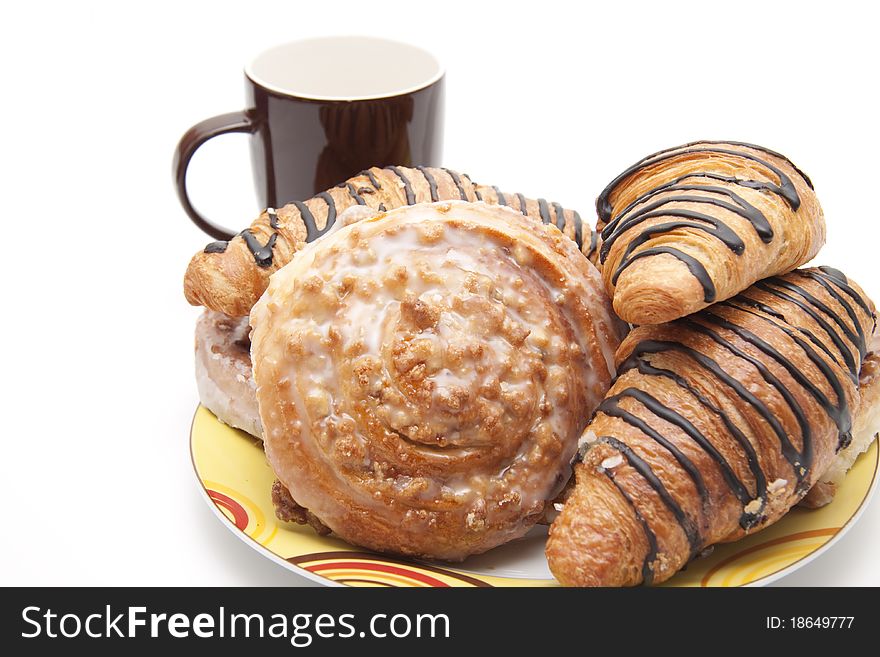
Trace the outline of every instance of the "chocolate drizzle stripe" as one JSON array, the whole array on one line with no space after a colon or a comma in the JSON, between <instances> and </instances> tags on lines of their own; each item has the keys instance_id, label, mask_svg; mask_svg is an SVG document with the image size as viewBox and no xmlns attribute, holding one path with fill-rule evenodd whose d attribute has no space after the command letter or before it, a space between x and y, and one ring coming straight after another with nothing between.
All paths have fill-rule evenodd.
<instances>
[{"instance_id":1,"label":"chocolate drizzle stripe","mask_svg":"<svg viewBox=\"0 0 880 657\"><path fill-rule=\"evenodd\" d=\"M841 337L828 322L823 319L814 309L796 297L791 295L784 291L771 286L767 284L771 279L760 281L754 284L754 287L765 292L794 304L818 324L829 337L839 353L851 375L857 378L859 368L850 349L846 345Z\"/></svg>"},{"instance_id":2,"label":"chocolate drizzle stripe","mask_svg":"<svg viewBox=\"0 0 880 657\"><path fill-rule=\"evenodd\" d=\"M754 409L763 420L770 426L780 439L781 444L790 444L786 432L770 409L755 395L747 389L737 380L720 367L716 361L700 352L680 343L665 341L643 340L636 347L633 353L638 355L674 351L684 353L705 369L711 373ZM802 469L794 465L799 459L799 455L789 453L788 457L797 477L801 480L804 473Z\"/></svg>"},{"instance_id":3,"label":"chocolate drizzle stripe","mask_svg":"<svg viewBox=\"0 0 880 657\"><path fill-rule=\"evenodd\" d=\"M398 167L394 166L389 166L385 169L392 171L401 181L403 183L406 201L407 205L414 205L416 202L416 198L410 181Z\"/></svg>"},{"instance_id":4,"label":"chocolate drizzle stripe","mask_svg":"<svg viewBox=\"0 0 880 657\"><path fill-rule=\"evenodd\" d=\"M818 266L819 270L826 274L835 278L841 282L845 284L849 283L848 277L841 271L835 268L828 266Z\"/></svg>"},{"instance_id":5,"label":"chocolate drizzle stripe","mask_svg":"<svg viewBox=\"0 0 880 657\"><path fill-rule=\"evenodd\" d=\"M300 213L302 222L306 229L306 241L309 242L313 241L329 230L331 226L328 214L328 220L324 228L319 230L316 225L316 221L314 216L309 208L304 202L298 201L293 201L292 203Z\"/></svg>"},{"instance_id":6,"label":"chocolate drizzle stripe","mask_svg":"<svg viewBox=\"0 0 880 657\"><path fill-rule=\"evenodd\" d=\"M842 307L850 319L857 334L859 345L859 351L862 361L867 353L867 342L864 330L854 309L849 303L845 297L838 292L832 284L833 279L812 271L806 270L799 270L797 273L802 277L811 279L823 287L830 296Z\"/></svg>"},{"instance_id":7,"label":"chocolate drizzle stripe","mask_svg":"<svg viewBox=\"0 0 880 657\"><path fill-rule=\"evenodd\" d=\"M645 161L658 155L703 144L708 145L732 145L759 151L784 161L796 171L804 180L811 189L815 188L808 176L802 171L788 158L780 153L765 147L746 142L731 140L698 140L674 147L662 150L646 157L641 161Z\"/></svg>"},{"instance_id":8,"label":"chocolate drizzle stripe","mask_svg":"<svg viewBox=\"0 0 880 657\"><path fill-rule=\"evenodd\" d=\"M705 321L732 332L745 341L754 346L782 366L803 388L807 390L835 421L839 428L848 431L850 427L841 427L842 418L824 394L803 376L791 362L770 345L752 333L710 312L704 312L699 317ZM779 391L791 409L801 430L802 440L801 455L804 467L809 470L812 466L813 456L813 446L812 429L803 409L786 385L776 377L757 359L736 347L716 333L719 339L723 340L725 346L738 356L753 364L770 384Z\"/></svg>"},{"instance_id":9,"label":"chocolate drizzle stripe","mask_svg":"<svg viewBox=\"0 0 880 657\"><path fill-rule=\"evenodd\" d=\"M378 210L381 212L385 212L387 211L385 206L384 203L380 203L378 207Z\"/></svg>"},{"instance_id":10,"label":"chocolate drizzle stripe","mask_svg":"<svg viewBox=\"0 0 880 657\"><path fill-rule=\"evenodd\" d=\"M376 190L381 190L382 187L379 181L371 169L365 169L358 175L365 175Z\"/></svg>"},{"instance_id":11,"label":"chocolate drizzle stripe","mask_svg":"<svg viewBox=\"0 0 880 657\"><path fill-rule=\"evenodd\" d=\"M775 151L765 147L739 141L730 141L716 140L714 141L704 141L701 143L716 144L729 144L759 151L782 160L792 167L804 181L812 191L814 186L810 178L797 166L787 157Z\"/></svg>"},{"instance_id":12,"label":"chocolate drizzle stripe","mask_svg":"<svg viewBox=\"0 0 880 657\"><path fill-rule=\"evenodd\" d=\"M863 333L860 326L856 320L857 332L850 328L841 318L838 313L833 311L823 302L802 287L778 277L774 277L766 280L768 282L783 288L801 297L824 314L832 319L845 336L859 352L860 357L864 357L866 350L866 346Z\"/></svg>"},{"instance_id":13,"label":"chocolate drizzle stripe","mask_svg":"<svg viewBox=\"0 0 880 657\"><path fill-rule=\"evenodd\" d=\"M837 405L833 405L824 393L820 390L799 370L786 358L754 334L739 326L734 329L740 337L750 342L779 362L801 386L805 388L823 408L838 428L838 446L846 446L851 440L851 431L852 419L844 389L836 374L828 364L794 331L787 326L781 325L771 318L754 311L736 305L733 301L743 303L741 296L720 304L740 313L747 314L757 317L784 333L797 344L807 357L823 375L835 394ZM712 315L709 319L716 317Z\"/></svg>"},{"instance_id":14,"label":"chocolate drizzle stripe","mask_svg":"<svg viewBox=\"0 0 880 657\"><path fill-rule=\"evenodd\" d=\"M227 249L228 245L228 241L215 241L208 244L204 247L204 253L224 253Z\"/></svg>"},{"instance_id":15,"label":"chocolate drizzle stripe","mask_svg":"<svg viewBox=\"0 0 880 657\"><path fill-rule=\"evenodd\" d=\"M611 436L601 436L597 442L608 445L622 454L630 465L651 487L673 515L686 536L691 548L691 556L695 555L702 545L702 539L697 528L678 503L670 494L660 479L654 472L648 463L638 455L627 445Z\"/></svg>"},{"instance_id":16,"label":"chocolate drizzle stripe","mask_svg":"<svg viewBox=\"0 0 880 657\"><path fill-rule=\"evenodd\" d=\"M647 392L636 388L628 388L617 395L607 398L599 407L598 411L605 412L605 403L610 399L615 399L615 403L621 397L630 397L635 399L657 417L677 427L697 444L717 463L728 486L744 504L752 499L745 485L741 482L724 456L714 448L710 440L703 435L688 419L661 403ZM667 440L657 440L656 436L660 434L652 430L648 435L668 449ZM706 497L705 485L701 494Z\"/></svg>"},{"instance_id":17,"label":"chocolate drizzle stripe","mask_svg":"<svg viewBox=\"0 0 880 657\"><path fill-rule=\"evenodd\" d=\"M658 555L658 545L656 536L651 528L636 506L633 500L615 479L614 473L609 470L604 470L604 473L615 486L633 511L635 516L641 527L648 543L648 550L643 562L642 571L643 582L647 585L653 584L654 574L653 567Z\"/></svg>"},{"instance_id":18,"label":"chocolate drizzle stripe","mask_svg":"<svg viewBox=\"0 0 880 657\"><path fill-rule=\"evenodd\" d=\"M765 152L778 157L782 157L761 147L735 142L696 142L654 153L636 163L617 176L602 192L596 202L597 213L603 222L609 222L613 211L610 202L610 195L622 181L644 168L678 156L694 153L698 153L730 155L755 162L763 166L775 175L779 180L778 184L759 181L746 181L757 188L768 190L780 196L796 211L800 205L800 198L795 187L790 178L775 165L748 152L715 147L713 144L739 146ZM793 166L809 185L809 180ZM705 148L693 148L704 144L712 146ZM711 174L712 172L701 172L696 175Z\"/></svg>"},{"instance_id":19,"label":"chocolate drizzle stripe","mask_svg":"<svg viewBox=\"0 0 880 657\"><path fill-rule=\"evenodd\" d=\"M754 312L740 307L741 310L748 312L775 325L784 331L790 331L787 327L771 321L769 317L782 321L785 325L789 325L789 323L783 314L764 304L758 301L745 296L741 293L730 300L757 310L761 312ZM830 360L836 363L838 359L825 344L824 342L820 340L810 331L802 327L792 325L796 331L803 335L814 345L829 357ZM855 377L850 373L848 373L851 379L857 382Z\"/></svg>"},{"instance_id":20,"label":"chocolate drizzle stripe","mask_svg":"<svg viewBox=\"0 0 880 657\"><path fill-rule=\"evenodd\" d=\"M529 216L526 200L524 196L520 193L515 193L519 203L519 209L521 213L525 216Z\"/></svg>"},{"instance_id":21,"label":"chocolate drizzle stripe","mask_svg":"<svg viewBox=\"0 0 880 657\"><path fill-rule=\"evenodd\" d=\"M696 179L703 179L713 181L726 183L747 189L751 189L759 191L764 191L768 189L768 184L764 182L751 180L741 179L735 177L708 171L702 171L685 174L666 183L657 188L676 185L687 180Z\"/></svg>"},{"instance_id":22,"label":"chocolate drizzle stripe","mask_svg":"<svg viewBox=\"0 0 880 657\"><path fill-rule=\"evenodd\" d=\"M643 244L651 240L655 235L667 233L680 228L689 228L710 234L721 242L737 255L741 255L744 250L744 244L738 236L724 224L716 221L707 215L682 210L665 213L654 213L644 216L648 218L654 216L660 217L669 216L679 216L683 218L692 218L699 222L707 218L706 225L689 221L679 221L657 224L646 228L629 242L622 256L618 268L622 270L626 268L628 264L627 260L634 250ZM603 263L607 257L612 242L604 241L600 253L600 258Z\"/></svg>"},{"instance_id":23,"label":"chocolate drizzle stripe","mask_svg":"<svg viewBox=\"0 0 880 657\"><path fill-rule=\"evenodd\" d=\"M274 231L265 245L260 244L260 243L252 231L248 229L243 230L239 235L243 238L256 263L260 267L268 267L272 265L273 259L273 249L278 237L278 231L280 227L276 210L270 207L266 209L266 213L269 219L269 225Z\"/></svg>"},{"instance_id":24,"label":"chocolate drizzle stripe","mask_svg":"<svg viewBox=\"0 0 880 657\"><path fill-rule=\"evenodd\" d=\"M439 201L437 182L429 170L426 167L420 166L415 167L422 173L429 186L431 202L435 202Z\"/></svg>"},{"instance_id":25,"label":"chocolate drizzle stripe","mask_svg":"<svg viewBox=\"0 0 880 657\"><path fill-rule=\"evenodd\" d=\"M270 227L276 230L280 229L279 222L277 213L274 208L267 208L266 212L269 218Z\"/></svg>"},{"instance_id":26,"label":"chocolate drizzle stripe","mask_svg":"<svg viewBox=\"0 0 880 657\"><path fill-rule=\"evenodd\" d=\"M603 239L609 239L641 222L635 220L665 205L676 202L699 203L713 205L734 213L748 220L765 243L771 241L773 234L772 229L764 216L751 205L746 203L747 209L721 200L707 197L688 195L681 195L664 198L641 208L629 217L624 212L619 215L603 229ZM657 212L650 216L661 216L668 213ZM686 188L699 188L699 186L682 186ZM757 211L756 217L749 209Z\"/></svg>"},{"instance_id":27,"label":"chocolate drizzle stripe","mask_svg":"<svg viewBox=\"0 0 880 657\"><path fill-rule=\"evenodd\" d=\"M355 201L359 205L366 205L366 201L360 194L353 184L349 182L350 183L346 183L349 194Z\"/></svg>"},{"instance_id":28,"label":"chocolate drizzle stripe","mask_svg":"<svg viewBox=\"0 0 880 657\"><path fill-rule=\"evenodd\" d=\"M749 469L755 481L755 492L754 499L760 499L760 507L755 513L748 513L744 510L740 520L740 526L746 529L753 527L759 520L766 501L767 482L753 445L725 412L713 403L683 377L673 371L655 366L649 363L643 353L638 353L638 349L619 367L618 376L635 367L641 374L668 378L695 397L701 405L719 417L727 430L739 445L746 457ZM725 479L730 489L744 507L751 502L753 498L742 481L734 475L734 479Z\"/></svg>"},{"instance_id":29,"label":"chocolate drizzle stripe","mask_svg":"<svg viewBox=\"0 0 880 657\"><path fill-rule=\"evenodd\" d=\"M583 222L581 217L577 211L573 211L574 230L575 240L578 246L581 248L583 247ZM591 233L591 241L587 257L591 257L595 250L597 242L595 232L590 229Z\"/></svg>"},{"instance_id":30,"label":"chocolate drizzle stripe","mask_svg":"<svg viewBox=\"0 0 880 657\"><path fill-rule=\"evenodd\" d=\"M744 252L744 244L738 234L731 229L728 224L712 216L691 210L683 209L677 209L662 211L657 209L671 202L689 202L710 204L744 216L744 211L740 210L735 206L722 201L694 196L682 196L680 197L671 197L646 206L634 214L620 221L625 215L621 215L610 224L603 231L602 261L604 262L613 243L623 234L631 228L649 219L668 216L673 217L689 218L708 223L714 226L718 234L728 236L725 242L728 246L732 243L737 245L737 254ZM650 227L641 233L635 239L643 237L647 231L654 230L653 234L658 234L654 227ZM610 231L606 230L611 226L616 227ZM771 241L762 237L765 242Z\"/></svg>"},{"instance_id":31,"label":"chocolate drizzle stripe","mask_svg":"<svg viewBox=\"0 0 880 657\"><path fill-rule=\"evenodd\" d=\"M770 344L747 329L725 318L710 312L705 311L700 314L700 318L715 325L735 333L741 339L751 344L782 366L799 385L809 392L812 397L819 403L842 432L850 431L851 423L849 418L846 398L841 388L839 397L842 404L842 408L835 407L821 390L812 383L802 371ZM731 304L727 304L728 307L738 310ZM828 381L836 380L836 376Z\"/></svg>"},{"instance_id":32,"label":"chocolate drizzle stripe","mask_svg":"<svg viewBox=\"0 0 880 657\"><path fill-rule=\"evenodd\" d=\"M479 190L475 185L474 190L474 194L477 201L483 201L483 198Z\"/></svg>"},{"instance_id":33,"label":"chocolate drizzle stripe","mask_svg":"<svg viewBox=\"0 0 880 657\"><path fill-rule=\"evenodd\" d=\"M727 196L735 205L724 203L710 197L687 195L677 195L667 197L647 207L642 208L637 214L647 212L672 202L682 202L709 203L732 211L750 222L763 242L768 243L772 240L774 234L770 223L760 211L740 196L727 188L709 185L679 185L681 178L674 181L656 187L638 197L618 214L610 223L604 227L602 233L603 239L608 239L614 232L622 232L623 228L618 231L617 227L635 207L649 200L657 195L677 191L696 191Z\"/></svg>"},{"instance_id":34,"label":"chocolate drizzle stripe","mask_svg":"<svg viewBox=\"0 0 880 657\"><path fill-rule=\"evenodd\" d=\"M705 335L737 357L751 364L759 373L764 380L779 393L791 410L801 431L802 441L802 450L798 450L791 441L786 431L777 417L769 412L765 417L779 440L782 453L794 470L799 482L804 482L808 475L812 462L812 430L805 413L800 405L788 389L761 361L737 347L715 331L690 319L681 320L681 325L695 332Z\"/></svg>"},{"instance_id":35,"label":"chocolate drizzle stripe","mask_svg":"<svg viewBox=\"0 0 880 657\"><path fill-rule=\"evenodd\" d=\"M640 258L663 254L671 255L685 264L704 289L704 301L709 304L715 301L717 293L714 283L702 263L691 256L675 248L666 246L659 246L646 249L632 255L629 259L618 266L612 277L612 284L616 284L619 277L623 270L623 265L628 266Z\"/></svg>"},{"instance_id":36,"label":"chocolate drizzle stripe","mask_svg":"<svg viewBox=\"0 0 880 657\"><path fill-rule=\"evenodd\" d=\"M606 398L598 408L596 412L622 420L659 444L670 453L686 472L691 479L704 505L708 504L709 498L705 482L698 468L678 448L674 443L670 441L641 418L630 412L620 407L619 402L622 397L629 396L641 401L637 396L628 393L634 388L628 388L620 393ZM750 498L746 494L747 502Z\"/></svg>"},{"instance_id":37,"label":"chocolate drizzle stripe","mask_svg":"<svg viewBox=\"0 0 880 657\"><path fill-rule=\"evenodd\" d=\"M329 229L335 222L337 215L337 210L335 201L331 194L327 192L322 192L316 195L317 197L322 199L327 203L328 209L325 226L322 233Z\"/></svg>"},{"instance_id":38,"label":"chocolate drizzle stripe","mask_svg":"<svg viewBox=\"0 0 880 657\"><path fill-rule=\"evenodd\" d=\"M560 231L564 231L566 223L564 211L563 207L558 203L554 202L552 205L555 213L556 219L555 223L557 227Z\"/></svg>"},{"instance_id":39,"label":"chocolate drizzle stripe","mask_svg":"<svg viewBox=\"0 0 880 657\"><path fill-rule=\"evenodd\" d=\"M459 193L460 200L467 201L468 199L466 192L463 186L461 178L457 172L444 168L443 171L447 173L453 181Z\"/></svg>"},{"instance_id":40,"label":"chocolate drizzle stripe","mask_svg":"<svg viewBox=\"0 0 880 657\"><path fill-rule=\"evenodd\" d=\"M819 272L812 271L808 270L812 276L822 276L836 285L855 301L867 315L873 317L874 315L867 302L855 289L850 286L847 277L840 271L830 267L824 266L818 267Z\"/></svg>"},{"instance_id":41,"label":"chocolate drizzle stripe","mask_svg":"<svg viewBox=\"0 0 880 657\"><path fill-rule=\"evenodd\" d=\"M549 224L551 220L549 212L549 207L547 202L544 198L539 198L538 202L540 217L543 224Z\"/></svg>"},{"instance_id":42,"label":"chocolate drizzle stripe","mask_svg":"<svg viewBox=\"0 0 880 657\"><path fill-rule=\"evenodd\" d=\"M257 265L264 268L272 265L273 259L273 248L278 237L278 233L273 233L265 245L261 244L254 234L249 229L245 229L240 234L254 258Z\"/></svg>"},{"instance_id":43,"label":"chocolate drizzle stripe","mask_svg":"<svg viewBox=\"0 0 880 657\"><path fill-rule=\"evenodd\" d=\"M492 188L495 192L497 196L497 200L499 205L504 206L508 205L507 201L504 195L497 186L492 186Z\"/></svg>"}]
</instances>

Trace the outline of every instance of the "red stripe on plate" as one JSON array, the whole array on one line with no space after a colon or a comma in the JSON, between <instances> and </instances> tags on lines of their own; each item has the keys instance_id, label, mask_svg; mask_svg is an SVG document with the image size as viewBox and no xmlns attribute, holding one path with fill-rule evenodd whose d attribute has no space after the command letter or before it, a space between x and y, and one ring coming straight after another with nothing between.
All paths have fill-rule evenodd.
<instances>
[{"instance_id":1,"label":"red stripe on plate","mask_svg":"<svg viewBox=\"0 0 880 657\"><path fill-rule=\"evenodd\" d=\"M234 524L239 530L244 531L248 525L249 521L248 515L245 509L237 501L226 495L216 491L208 489L208 494L218 507L226 508L233 516Z\"/></svg>"},{"instance_id":2,"label":"red stripe on plate","mask_svg":"<svg viewBox=\"0 0 880 657\"><path fill-rule=\"evenodd\" d=\"M319 573L323 570L330 570L340 568L351 568L376 571L399 575L411 578L433 587L450 587L445 582L418 571L402 568L388 564L375 563L355 561L336 561L328 563L305 566L306 569L315 573Z\"/></svg>"}]
</instances>

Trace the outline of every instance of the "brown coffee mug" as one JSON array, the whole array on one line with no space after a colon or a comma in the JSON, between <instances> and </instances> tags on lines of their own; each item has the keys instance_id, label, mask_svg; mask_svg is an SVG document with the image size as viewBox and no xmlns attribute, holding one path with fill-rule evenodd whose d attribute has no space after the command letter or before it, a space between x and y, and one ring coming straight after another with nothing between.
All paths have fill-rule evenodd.
<instances>
[{"instance_id":1,"label":"brown coffee mug","mask_svg":"<svg viewBox=\"0 0 880 657\"><path fill-rule=\"evenodd\" d=\"M250 134L252 164L259 208L278 207L294 200L304 200L372 166L439 166L442 158L444 73L437 59L418 47L390 40L367 37L326 37L293 42L270 48L244 68L248 109L212 117L193 126L183 135L176 149L173 167L178 196L183 208L196 225L216 239L229 240L235 233L208 220L195 209L186 191L186 174L191 157L204 142L218 135L237 132Z\"/></svg>"}]
</instances>

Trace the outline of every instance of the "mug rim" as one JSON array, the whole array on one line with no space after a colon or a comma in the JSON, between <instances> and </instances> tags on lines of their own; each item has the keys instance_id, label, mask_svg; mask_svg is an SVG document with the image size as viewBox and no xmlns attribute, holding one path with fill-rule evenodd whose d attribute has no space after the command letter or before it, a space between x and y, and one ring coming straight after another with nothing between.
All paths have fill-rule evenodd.
<instances>
[{"instance_id":1,"label":"mug rim","mask_svg":"<svg viewBox=\"0 0 880 657\"><path fill-rule=\"evenodd\" d=\"M335 102L350 102L385 99L408 95L431 87L445 76L445 68L437 57L431 52L419 46L406 42L388 38L354 34L345 34L303 38L279 43L265 49L251 59L244 67L244 73L248 80L257 86L267 91L280 96L312 101ZM409 49L419 51L429 57L436 67L435 73L422 82L406 88L387 93L382 93L362 95L328 96L304 93L282 88L267 81L254 74L253 67L256 62L270 51L293 44L334 40L351 39L367 40L402 46Z\"/></svg>"}]
</instances>

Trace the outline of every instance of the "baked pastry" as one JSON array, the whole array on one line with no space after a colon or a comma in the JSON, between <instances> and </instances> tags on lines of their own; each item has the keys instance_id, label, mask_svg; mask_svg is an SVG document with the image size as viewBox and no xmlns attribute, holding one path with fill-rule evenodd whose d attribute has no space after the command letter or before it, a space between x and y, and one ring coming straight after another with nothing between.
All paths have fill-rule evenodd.
<instances>
[{"instance_id":1,"label":"baked pastry","mask_svg":"<svg viewBox=\"0 0 880 657\"><path fill-rule=\"evenodd\" d=\"M858 373L867 351L866 339L875 329L874 306L859 287L835 269L811 267L757 283L743 293L685 319L634 329L617 351L618 377L582 437L581 462L575 469L576 482L551 530L546 550L550 568L560 582L567 585L631 585L665 581L708 545L735 539L775 522L803 497L852 439L853 416L860 408Z\"/></svg>"},{"instance_id":2,"label":"baked pastry","mask_svg":"<svg viewBox=\"0 0 880 657\"><path fill-rule=\"evenodd\" d=\"M250 329L248 317L232 317L206 308L197 321L195 333L195 358L196 380L201 404L213 413L221 422L242 430L258 438L262 437L250 352ZM375 216L377 212L365 206L353 206L340 213L332 230Z\"/></svg>"},{"instance_id":3,"label":"baked pastry","mask_svg":"<svg viewBox=\"0 0 880 657\"><path fill-rule=\"evenodd\" d=\"M289 491L277 478L273 483L271 491L271 497L277 518L285 522L292 522L303 525L309 525L320 535L327 535L332 531L325 525L311 512L297 503L293 499Z\"/></svg>"},{"instance_id":4,"label":"baked pastry","mask_svg":"<svg viewBox=\"0 0 880 657\"><path fill-rule=\"evenodd\" d=\"M584 227L584 230L589 230L589 238L584 240L581 249L584 254L597 268L602 267L599 258L599 235L597 231L591 228Z\"/></svg>"},{"instance_id":5,"label":"baked pastry","mask_svg":"<svg viewBox=\"0 0 880 657\"><path fill-rule=\"evenodd\" d=\"M209 410L223 423L246 432L258 439L262 440L262 431L252 373L248 318L232 318L206 309L196 323L196 380L201 405ZM281 482L276 480L273 485L271 495L277 517L283 521L311 525L320 534L326 534L330 531L310 512L296 503ZM537 520L535 524L549 524L557 512L549 506L545 508L545 515Z\"/></svg>"},{"instance_id":6,"label":"baked pastry","mask_svg":"<svg viewBox=\"0 0 880 657\"><path fill-rule=\"evenodd\" d=\"M612 381L614 352L624 328L612 313L597 271L556 227L543 226L509 208L459 201L404 207L345 228L297 252L290 263L271 278L268 289L251 312L254 370L267 459L292 499L343 539L372 549L427 558L459 560L525 534L566 482L581 429Z\"/></svg>"},{"instance_id":7,"label":"baked pastry","mask_svg":"<svg viewBox=\"0 0 880 657\"><path fill-rule=\"evenodd\" d=\"M259 416L250 352L250 329L248 317L231 317L222 313L206 309L197 320L195 334L195 367L197 387L201 404L209 410L223 423L246 432L257 438L262 438L262 430ZM374 216L379 213L364 207L356 206L343 211L337 219L337 226L341 227ZM277 497L280 519L306 522L306 515L290 513L286 496L273 494L273 499ZM585 244L584 252L592 262L596 251L595 244L596 232L591 230L592 248L589 243Z\"/></svg>"},{"instance_id":8,"label":"baked pastry","mask_svg":"<svg viewBox=\"0 0 880 657\"><path fill-rule=\"evenodd\" d=\"M332 228L340 212L358 204L380 212L418 203L451 200L483 201L490 204L507 205L546 224L552 223L583 247L587 235L586 249L590 246L589 233L585 232L579 214L543 199L531 200L520 194L504 194L494 187L473 184L468 176L446 169L418 167L372 168L304 202L296 201L282 208L265 210L250 226L229 242L213 242L192 257L184 279L184 294L191 305L200 305L231 316L246 316L268 284L269 276L290 261L295 252Z\"/></svg>"},{"instance_id":9,"label":"baked pastry","mask_svg":"<svg viewBox=\"0 0 880 657\"><path fill-rule=\"evenodd\" d=\"M195 361L196 379L200 402L222 422L257 437L262 433L252 372L249 335L250 329L247 318L234 318L207 309L197 320L195 335Z\"/></svg>"},{"instance_id":10,"label":"baked pastry","mask_svg":"<svg viewBox=\"0 0 880 657\"><path fill-rule=\"evenodd\" d=\"M730 298L760 279L790 271L811 259L825 242L825 222L810 180L784 156L762 147L736 142L699 141L649 155L616 177L603 191L596 202L602 241L600 255L604 281L618 316L635 325L667 322L697 311L715 302Z\"/></svg>"},{"instance_id":11,"label":"baked pastry","mask_svg":"<svg viewBox=\"0 0 880 657\"><path fill-rule=\"evenodd\" d=\"M875 330L867 356L863 359L859 375L859 392L860 404L853 421L852 440L848 446L840 451L830 465L798 505L809 508L819 508L831 502L839 486L859 455L866 451L880 431L880 334Z\"/></svg>"}]
</instances>

